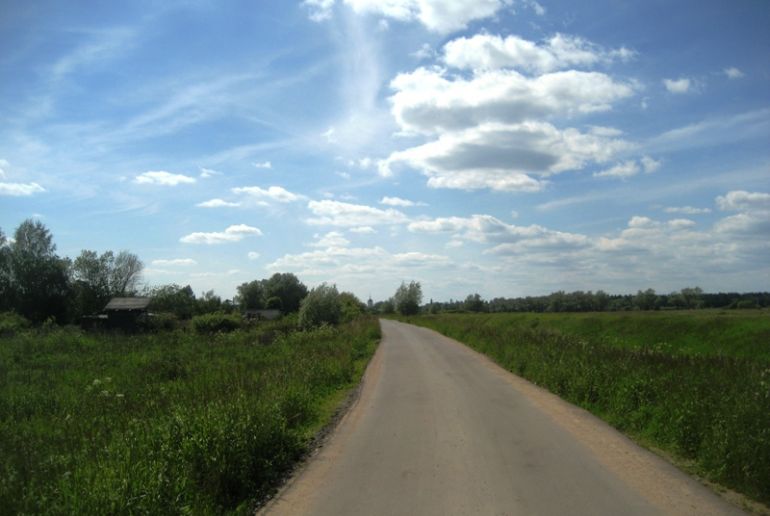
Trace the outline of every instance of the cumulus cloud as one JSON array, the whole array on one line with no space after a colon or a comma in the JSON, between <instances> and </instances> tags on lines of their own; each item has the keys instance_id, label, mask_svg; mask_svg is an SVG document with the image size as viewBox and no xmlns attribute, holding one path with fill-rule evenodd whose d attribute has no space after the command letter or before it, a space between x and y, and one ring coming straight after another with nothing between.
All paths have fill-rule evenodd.
<instances>
[{"instance_id":1,"label":"cumulus cloud","mask_svg":"<svg viewBox=\"0 0 770 516\"><path fill-rule=\"evenodd\" d=\"M658 170L662 164L661 160L656 160L648 156L643 156L640 161L640 162L645 173L652 173Z\"/></svg>"},{"instance_id":2,"label":"cumulus cloud","mask_svg":"<svg viewBox=\"0 0 770 516\"><path fill-rule=\"evenodd\" d=\"M351 243L341 232L333 231L322 235L314 234L315 241L308 245L312 247L326 248L331 247L345 247Z\"/></svg>"},{"instance_id":3,"label":"cumulus cloud","mask_svg":"<svg viewBox=\"0 0 770 516\"><path fill-rule=\"evenodd\" d=\"M182 184L191 184L196 182L195 178L181 174L177 174L164 171L149 171L138 175L134 178L134 182L138 184L148 184L166 186L176 186Z\"/></svg>"},{"instance_id":4,"label":"cumulus cloud","mask_svg":"<svg viewBox=\"0 0 770 516\"><path fill-rule=\"evenodd\" d=\"M666 89L671 93L679 94L686 93L691 89L692 85L692 81L687 78L681 78L676 80L672 79L663 79L663 83Z\"/></svg>"},{"instance_id":5,"label":"cumulus cloud","mask_svg":"<svg viewBox=\"0 0 770 516\"><path fill-rule=\"evenodd\" d=\"M247 256L249 260L255 260L259 258L260 257L260 253L253 251L249 251L251 252L248 252Z\"/></svg>"},{"instance_id":6,"label":"cumulus cloud","mask_svg":"<svg viewBox=\"0 0 770 516\"><path fill-rule=\"evenodd\" d=\"M486 123L470 129L443 134L437 140L402 151L395 152L380 164L380 174L389 175L393 164L403 163L420 171L429 178L428 185L435 188L451 188L469 190L486 188L501 191L538 191L544 187L545 182L532 176L547 176L569 170L581 169L589 162L606 162L616 153L627 148L629 144L623 140L608 138L597 134L583 133L575 129L560 130L548 123L531 121L515 124Z\"/></svg>"},{"instance_id":7,"label":"cumulus cloud","mask_svg":"<svg viewBox=\"0 0 770 516\"><path fill-rule=\"evenodd\" d=\"M428 206L423 202L417 202L397 197L390 197L386 196L381 199L380 204L391 206L402 207Z\"/></svg>"},{"instance_id":8,"label":"cumulus cloud","mask_svg":"<svg viewBox=\"0 0 770 516\"><path fill-rule=\"evenodd\" d=\"M359 234L375 234L376 230L370 226L362 226L358 227L355 227L348 229L349 232Z\"/></svg>"},{"instance_id":9,"label":"cumulus cloud","mask_svg":"<svg viewBox=\"0 0 770 516\"><path fill-rule=\"evenodd\" d=\"M625 48L607 50L580 37L557 34L541 43L537 43L514 35L505 37L489 34L478 34L468 38L460 37L445 44L443 60L449 66L460 69L477 70L491 70L503 68L512 68L524 71L538 73L550 72L573 67L587 68L602 63L608 63L614 60L630 60L636 53Z\"/></svg>"},{"instance_id":10,"label":"cumulus cloud","mask_svg":"<svg viewBox=\"0 0 770 516\"><path fill-rule=\"evenodd\" d=\"M730 68L725 68L723 71L726 76L730 79L736 79L743 78L745 75L741 70L735 67L728 67Z\"/></svg>"},{"instance_id":11,"label":"cumulus cloud","mask_svg":"<svg viewBox=\"0 0 770 516\"><path fill-rule=\"evenodd\" d=\"M511 4L510 0L343 0L358 14L373 14L405 22L418 21L431 31L445 34L465 28L470 22L494 16L504 6ZM320 0L314 0L317 4Z\"/></svg>"},{"instance_id":12,"label":"cumulus cloud","mask_svg":"<svg viewBox=\"0 0 770 516\"><path fill-rule=\"evenodd\" d=\"M158 267L176 267L181 266L183 267L196 265L197 263L194 259L186 258L181 259L156 259L151 262L152 265Z\"/></svg>"},{"instance_id":13,"label":"cumulus cloud","mask_svg":"<svg viewBox=\"0 0 770 516\"><path fill-rule=\"evenodd\" d=\"M390 98L393 115L403 132L429 135L451 130L461 130L478 124L492 122L516 123L525 120L558 116L573 116L610 110L613 103L632 95L634 90L631 85L616 81L604 73L570 70L551 73L531 78L512 70L496 70L479 73L470 78L450 77L445 70L419 68L414 71L397 75L391 82L391 87L395 92Z\"/></svg>"},{"instance_id":14,"label":"cumulus cloud","mask_svg":"<svg viewBox=\"0 0 770 516\"><path fill-rule=\"evenodd\" d=\"M209 208L232 207L239 207L241 203L226 201L219 198L215 198L213 199L196 204L197 207Z\"/></svg>"},{"instance_id":15,"label":"cumulus cloud","mask_svg":"<svg viewBox=\"0 0 770 516\"><path fill-rule=\"evenodd\" d=\"M248 236L262 236L262 231L258 228L242 224L228 226L223 232L195 232L179 238L181 243L213 245L227 243L237 242Z\"/></svg>"},{"instance_id":16,"label":"cumulus cloud","mask_svg":"<svg viewBox=\"0 0 770 516\"><path fill-rule=\"evenodd\" d=\"M388 209L384 210L369 206L328 200L310 201L307 207L315 216L307 221L313 225L348 226L353 227L370 226L388 224L395 224L407 222L407 217L401 212L394 209Z\"/></svg>"},{"instance_id":17,"label":"cumulus cloud","mask_svg":"<svg viewBox=\"0 0 770 516\"><path fill-rule=\"evenodd\" d=\"M726 195L717 197L716 202L717 206L722 210L752 210L756 209L765 210L770 209L770 193L756 192L751 192L740 190L728 192Z\"/></svg>"},{"instance_id":18,"label":"cumulus cloud","mask_svg":"<svg viewBox=\"0 0 770 516\"><path fill-rule=\"evenodd\" d=\"M261 169L272 169L272 163L269 161L265 161L263 162L255 162L251 164L256 168Z\"/></svg>"},{"instance_id":19,"label":"cumulus cloud","mask_svg":"<svg viewBox=\"0 0 770 516\"><path fill-rule=\"evenodd\" d=\"M237 187L232 189L233 193L238 194L247 195L254 199L272 201L282 203L288 203L303 200L307 197L302 195L293 193L279 186L271 186L266 189L255 186L248 187Z\"/></svg>"},{"instance_id":20,"label":"cumulus cloud","mask_svg":"<svg viewBox=\"0 0 770 516\"><path fill-rule=\"evenodd\" d=\"M22 183L0 182L0 195L19 197L29 196L47 191L43 187L36 183Z\"/></svg>"}]
</instances>

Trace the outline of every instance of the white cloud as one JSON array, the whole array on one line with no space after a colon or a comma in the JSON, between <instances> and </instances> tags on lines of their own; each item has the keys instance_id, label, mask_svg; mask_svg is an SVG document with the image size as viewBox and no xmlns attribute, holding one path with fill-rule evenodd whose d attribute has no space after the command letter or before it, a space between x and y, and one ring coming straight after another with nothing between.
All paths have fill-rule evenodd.
<instances>
[{"instance_id":1,"label":"white cloud","mask_svg":"<svg viewBox=\"0 0 770 516\"><path fill-rule=\"evenodd\" d=\"M47 191L43 187L36 183L12 183L0 182L0 195L21 197L22 196L30 196L34 194Z\"/></svg>"},{"instance_id":2,"label":"white cloud","mask_svg":"<svg viewBox=\"0 0 770 516\"><path fill-rule=\"evenodd\" d=\"M204 178L208 178L219 175L223 175L219 172L215 170L203 167L201 167L199 177Z\"/></svg>"},{"instance_id":3,"label":"white cloud","mask_svg":"<svg viewBox=\"0 0 770 516\"><path fill-rule=\"evenodd\" d=\"M419 60L425 60L432 59L436 56L436 52L429 43L424 43L418 50L410 54L413 57Z\"/></svg>"},{"instance_id":4,"label":"white cloud","mask_svg":"<svg viewBox=\"0 0 770 516\"><path fill-rule=\"evenodd\" d=\"M391 206L402 207L428 206L423 202L417 202L397 197L390 197L386 196L381 199L380 204Z\"/></svg>"},{"instance_id":5,"label":"white cloud","mask_svg":"<svg viewBox=\"0 0 770 516\"><path fill-rule=\"evenodd\" d=\"M247 255L248 259L254 261L252 260L256 260L260 257L260 253L254 251L250 251Z\"/></svg>"},{"instance_id":6,"label":"white cloud","mask_svg":"<svg viewBox=\"0 0 770 516\"><path fill-rule=\"evenodd\" d=\"M676 80L670 79L663 79L663 83L666 89L671 93L680 94L685 93L689 91L692 85L691 80L687 78L681 78Z\"/></svg>"},{"instance_id":7,"label":"white cloud","mask_svg":"<svg viewBox=\"0 0 770 516\"><path fill-rule=\"evenodd\" d=\"M608 63L614 60L628 60L636 54L625 48L607 50L580 37L557 34L540 44L514 35L504 37L488 34L478 34L468 38L462 37L451 41L445 45L443 60L449 66L460 69L477 70L492 70L504 68L512 68L529 72L539 73L556 71L572 67L590 67L602 63Z\"/></svg>"},{"instance_id":8,"label":"white cloud","mask_svg":"<svg viewBox=\"0 0 770 516\"><path fill-rule=\"evenodd\" d=\"M680 207L667 207L663 209L667 213L683 214L690 215L694 215L710 213L712 209L706 208L699 208L688 206L684 206Z\"/></svg>"},{"instance_id":9,"label":"white cloud","mask_svg":"<svg viewBox=\"0 0 770 516\"><path fill-rule=\"evenodd\" d=\"M370 226L362 226L358 227L355 227L348 229L349 232L357 234L375 234L376 230Z\"/></svg>"},{"instance_id":10,"label":"white cloud","mask_svg":"<svg viewBox=\"0 0 770 516\"><path fill-rule=\"evenodd\" d=\"M516 123L525 120L555 116L574 116L610 110L613 103L632 95L635 91L631 85L619 82L602 73L570 70L551 73L532 78L527 77L513 70L500 70L481 72L468 79L460 77L448 77L446 71L433 69L419 68L414 71L397 75L391 82L391 88L396 92L390 98L393 115L403 132L421 134L440 134L447 130L460 130L483 123L493 122Z\"/></svg>"},{"instance_id":11,"label":"white cloud","mask_svg":"<svg viewBox=\"0 0 770 516\"><path fill-rule=\"evenodd\" d=\"M404 214L394 209L383 210L369 206L328 200L312 201L308 202L308 209L317 217L309 219L308 223L315 225L348 226L354 227L404 223L408 220Z\"/></svg>"},{"instance_id":12,"label":"white cloud","mask_svg":"<svg viewBox=\"0 0 770 516\"><path fill-rule=\"evenodd\" d=\"M336 0L303 0L302 5L308 9L310 19L316 22L321 22L332 17L332 10Z\"/></svg>"},{"instance_id":13,"label":"white cloud","mask_svg":"<svg viewBox=\"0 0 770 516\"><path fill-rule=\"evenodd\" d=\"M134 182L138 184L150 184L166 186L176 186L180 184L191 184L196 182L195 178L181 174L176 174L165 171L149 171L138 175L134 178Z\"/></svg>"},{"instance_id":14,"label":"white cloud","mask_svg":"<svg viewBox=\"0 0 770 516\"><path fill-rule=\"evenodd\" d=\"M283 203L287 203L304 200L305 196L293 193L279 186L271 186L265 189L255 186L249 187L240 187L232 188L232 192L236 194L243 194L259 200L268 200Z\"/></svg>"},{"instance_id":15,"label":"white cloud","mask_svg":"<svg viewBox=\"0 0 770 516\"><path fill-rule=\"evenodd\" d=\"M167 267L182 266L182 267L195 265L198 263L193 259L185 258L183 259L157 259L152 261L151 264L156 267Z\"/></svg>"},{"instance_id":16,"label":"white cloud","mask_svg":"<svg viewBox=\"0 0 770 516\"><path fill-rule=\"evenodd\" d=\"M341 232L333 231L322 235L313 235L317 239L309 245L312 247L324 248L335 247L345 247L351 243Z\"/></svg>"},{"instance_id":17,"label":"white cloud","mask_svg":"<svg viewBox=\"0 0 770 516\"><path fill-rule=\"evenodd\" d=\"M499 191L539 191L545 186L545 182L532 176L544 177L566 171L582 169L589 162L603 163L612 158L616 153L629 147L627 142L589 133L582 133L575 129L560 130L547 122L525 122L518 124L485 123L470 129L443 134L436 140L417 147L395 152L380 164L380 174L385 175L391 174L392 164L402 163L419 170L429 178L428 186L435 188L449 188L469 190L486 188Z\"/></svg>"},{"instance_id":18,"label":"white cloud","mask_svg":"<svg viewBox=\"0 0 770 516\"><path fill-rule=\"evenodd\" d=\"M195 232L180 238L180 242L185 243L211 245L235 242L240 241L247 236L261 236L262 232L258 228L242 224L231 225L222 232Z\"/></svg>"},{"instance_id":19,"label":"white cloud","mask_svg":"<svg viewBox=\"0 0 770 516\"><path fill-rule=\"evenodd\" d=\"M723 71L726 76L730 79L736 79L743 78L745 75L741 70L735 67L728 67L730 68L725 68Z\"/></svg>"},{"instance_id":20,"label":"white cloud","mask_svg":"<svg viewBox=\"0 0 770 516\"><path fill-rule=\"evenodd\" d=\"M631 177L639 173L639 167L636 162L631 160L623 162L603 171L594 173L593 176L596 177L625 178Z\"/></svg>"},{"instance_id":21,"label":"white cloud","mask_svg":"<svg viewBox=\"0 0 770 516\"><path fill-rule=\"evenodd\" d=\"M716 198L716 204L722 210L766 210L770 209L770 193L756 192L750 192L739 190L729 192L724 196L720 196Z\"/></svg>"},{"instance_id":22,"label":"white cloud","mask_svg":"<svg viewBox=\"0 0 770 516\"><path fill-rule=\"evenodd\" d=\"M215 198L210 200L196 204L197 207L209 208L232 207L239 207L241 203L227 201L217 198Z\"/></svg>"},{"instance_id":23,"label":"white cloud","mask_svg":"<svg viewBox=\"0 0 770 516\"><path fill-rule=\"evenodd\" d=\"M269 161L265 161L263 162L255 162L251 164L256 168L261 169L272 169L272 163Z\"/></svg>"},{"instance_id":24,"label":"white cloud","mask_svg":"<svg viewBox=\"0 0 770 516\"><path fill-rule=\"evenodd\" d=\"M4 169L9 167L11 165L8 161L4 159L0 159L0 179L4 179L6 176L5 170Z\"/></svg>"},{"instance_id":25,"label":"white cloud","mask_svg":"<svg viewBox=\"0 0 770 516\"><path fill-rule=\"evenodd\" d=\"M656 160L648 156L643 156L640 161L643 169L645 173L652 173L658 170L662 163L660 160Z\"/></svg>"},{"instance_id":26,"label":"white cloud","mask_svg":"<svg viewBox=\"0 0 770 516\"><path fill-rule=\"evenodd\" d=\"M503 7L511 4L511 0L344 0L356 13L378 15L402 21L418 21L431 31L445 34L465 28L470 22L490 17L496 14Z\"/></svg>"}]
</instances>

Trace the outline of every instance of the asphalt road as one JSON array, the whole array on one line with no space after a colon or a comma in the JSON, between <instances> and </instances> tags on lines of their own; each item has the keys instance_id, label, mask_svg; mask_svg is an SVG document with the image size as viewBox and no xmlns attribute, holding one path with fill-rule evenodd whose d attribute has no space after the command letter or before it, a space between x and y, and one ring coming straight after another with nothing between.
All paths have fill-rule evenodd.
<instances>
[{"instance_id":1,"label":"asphalt road","mask_svg":"<svg viewBox=\"0 0 770 516\"><path fill-rule=\"evenodd\" d=\"M365 375L361 394L327 442L263 511L267 514L358 515L555 515L738 514L742 513L655 455L641 449L597 419L496 366L485 357L456 342L432 331L383 319L383 340Z\"/></svg>"}]
</instances>

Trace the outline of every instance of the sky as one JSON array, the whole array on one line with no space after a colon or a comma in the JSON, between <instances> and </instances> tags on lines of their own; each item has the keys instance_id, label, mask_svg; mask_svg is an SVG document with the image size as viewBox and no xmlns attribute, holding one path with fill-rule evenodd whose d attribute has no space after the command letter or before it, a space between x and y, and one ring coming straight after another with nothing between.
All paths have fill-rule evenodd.
<instances>
[{"instance_id":1,"label":"sky","mask_svg":"<svg viewBox=\"0 0 770 516\"><path fill-rule=\"evenodd\" d=\"M374 301L389 298L402 281L419 280L426 300L460 299L477 292L487 299L586 289L628 294L651 287L662 294L697 285L709 292L770 290L770 21L770 2L756 0L716 1L398 0L31 2L0 0L0 228L9 236L25 218L38 218L52 231L59 255L75 258L83 249L135 252L145 264L143 280L149 286L174 283L232 298L239 283L291 271L310 287L326 282Z\"/></svg>"}]
</instances>

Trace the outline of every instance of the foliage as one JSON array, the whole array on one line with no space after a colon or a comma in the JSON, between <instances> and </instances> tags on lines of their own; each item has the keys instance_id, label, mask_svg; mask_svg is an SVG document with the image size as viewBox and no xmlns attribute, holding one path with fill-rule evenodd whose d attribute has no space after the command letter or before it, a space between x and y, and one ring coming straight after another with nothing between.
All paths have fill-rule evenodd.
<instances>
[{"instance_id":1,"label":"foliage","mask_svg":"<svg viewBox=\"0 0 770 516\"><path fill-rule=\"evenodd\" d=\"M71 270L71 277L73 289L73 316L77 317L90 314L96 313L102 310L112 297L124 297L136 294L136 286L140 278L143 265L137 256L127 251L121 251L116 257L112 251L107 251L100 255L90 250L82 250L80 255L74 260Z\"/></svg>"},{"instance_id":2,"label":"foliage","mask_svg":"<svg viewBox=\"0 0 770 516\"><path fill-rule=\"evenodd\" d=\"M150 315L150 316L139 320L140 328L144 331L156 332L165 331L171 331L179 328L179 320L174 313L157 312Z\"/></svg>"},{"instance_id":3,"label":"foliage","mask_svg":"<svg viewBox=\"0 0 770 516\"><path fill-rule=\"evenodd\" d=\"M196 299L192 288L188 285L183 287L173 284L156 287L149 293L150 300L149 310L153 312L160 312L171 313L180 319L190 319L196 311Z\"/></svg>"},{"instance_id":4,"label":"foliage","mask_svg":"<svg viewBox=\"0 0 770 516\"><path fill-rule=\"evenodd\" d=\"M472 312L481 312L486 311L485 303L479 294L475 293L476 294L469 294L466 299L464 305L465 310ZM433 305L431 302L431 306Z\"/></svg>"},{"instance_id":5,"label":"foliage","mask_svg":"<svg viewBox=\"0 0 770 516\"><path fill-rule=\"evenodd\" d=\"M309 332L275 333L271 340L262 342L261 335L271 330L270 323L232 333L200 336L193 333L177 332L131 336L83 334L77 331L23 332L1 342L0 361L5 369L0 378L0 506L4 514L190 514L253 513L253 502L270 490L307 446L309 437L330 415L322 409L343 390L358 381L380 331L375 319L360 319L348 325Z\"/></svg>"},{"instance_id":6,"label":"foliage","mask_svg":"<svg viewBox=\"0 0 770 516\"><path fill-rule=\"evenodd\" d=\"M242 311L253 309L260 309L264 308L265 302L265 291L264 280L255 280L250 282L241 284L237 288L236 302Z\"/></svg>"},{"instance_id":7,"label":"foliage","mask_svg":"<svg viewBox=\"0 0 770 516\"><path fill-rule=\"evenodd\" d=\"M323 283L311 290L303 300L300 307L298 323L301 328L306 329L314 328L326 324L332 325L339 323L342 315L342 304L336 286Z\"/></svg>"},{"instance_id":8,"label":"foliage","mask_svg":"<svg viewBox=\"0 0 770 516\"><path fill-rule=\"evenodd\" d=\"M17 332L24 330L30 326L29 321L14 312L0 312L0 337L7 336L12 336Z\"/></svg>"},{"instance_id":9,"label":"foliage","mask_svg":"<svg viewBox=\"0 0 770 516\"><path fill-rule=\"evenodd\" d=\"M404 282L398 288L393 298L394 307L397 312L403 315L411 315L419 313L419 307L422 301L422 292L420 282L411 281L408 285Z\"/></svg>"},{"instance_id":10,"label":"foliage","mask_svg":"<svg viewBox=\"0 0 770 516\"><path fill-rule=\"evenodd\" d=\"M504 314L488 315L448 314L410 318L410 322L430 327L457 339L490 356L504 367L593 412L618 428L671 453L694 462L700 473L766 503L770 501L770 377L770 319L762 312L716 312L712 311L620 314L574 314L566 315Z\"/></svg>"},{"instance_id":11,"label":"foliage","mask_svg":"<svg viewBox=\"0 0 770 516\"><path fill-rule=\"evenodd\" d=\"M242 320L240 314L228 314L220 312L213 313L195 316L192 320L192 325L196 332L203 334L209 334L223 332L231 332L240 328L242 324Z\"/></svg>"},{"instance_id":12,"label":"foliage","mask_svg":"<svg viewBox=\"0 0 770 516\"><path fill-rule=\"evenodd\" d=\"M353 320L366 312L366 305L353 294L349 292L343 292L339 294L339 298L341 309L341 321L346 322Z\"/></svg>"},{"instance_id":13,"label":"foliage","mask_svg":"<svg viewBox=\"0 0 770 516\"><path fill-rule=\"evenodd\" d=\"M264 295L266 303L272 298L276 298L280 299L280 309L288 314L299 311L301 300L309 293L307 288L293 273L276 273L265 282L264 291Z\"/></svg>"}]
</instances>

